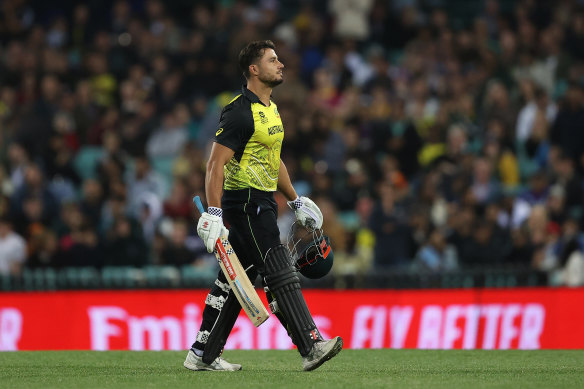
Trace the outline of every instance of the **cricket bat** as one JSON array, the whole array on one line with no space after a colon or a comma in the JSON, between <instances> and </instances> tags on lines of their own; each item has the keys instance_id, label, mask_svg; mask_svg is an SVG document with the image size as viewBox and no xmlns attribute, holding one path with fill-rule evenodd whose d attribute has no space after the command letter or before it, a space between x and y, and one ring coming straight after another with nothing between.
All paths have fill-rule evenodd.
<instances>
[{"instance_id":1,"label":"cricket bat","mask_svg":"<svg viewBox=\"0 0 584 389\"><path fill-rule=\"evenodd\" d=\"M241 306L253 324L257 327L267 320L269 315L254 287L242 266L231 245L226 236L222 235L216 240L214 252L217 260L229 284ZM193 201L201 214L205 211L199 196L194 196Z\"/></svg>"}]
</instances>

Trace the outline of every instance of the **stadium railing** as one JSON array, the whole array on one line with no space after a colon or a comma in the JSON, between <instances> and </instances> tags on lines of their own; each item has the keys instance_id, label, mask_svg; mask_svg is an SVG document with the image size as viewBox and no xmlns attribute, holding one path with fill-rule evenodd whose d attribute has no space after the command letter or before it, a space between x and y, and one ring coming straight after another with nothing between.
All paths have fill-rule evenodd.
<instances>
[{"instance_id":1,"label":"stadium railing","mask_svg":"<svg viewBox=\"0 0 584 389\"><path fill-rule=\"evenodd\" d=\"M64 290L118 289L209 288L217 274L217 270L211 267L201 268L190 266L156 266L152 265L141 268L131 267L105 267L101 269L86 267L24 269L19 276L0 276L0 291L41 291ZM493 288L526 287L545 286L549 285L547 274L518 266L503 266L499 267L479 267L462 269L454 272L438 274L428 274L406 270L386 269L378 269L366 274L336 275L331 273L323 278L317 280L303 279L303 286L307 288L348 289L373 289L478 288L484 287ZM255 287L261 287L261 280L257 279Z\"/></svg>"}]
</instances>

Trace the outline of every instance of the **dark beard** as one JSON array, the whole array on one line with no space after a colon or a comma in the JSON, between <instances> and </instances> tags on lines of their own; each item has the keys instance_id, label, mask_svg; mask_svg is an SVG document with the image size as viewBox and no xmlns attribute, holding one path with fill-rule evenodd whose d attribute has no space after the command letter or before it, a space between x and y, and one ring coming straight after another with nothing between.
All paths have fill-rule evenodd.
<instances>
[{"instance_id":1,"label":"dark beard","mask_svg":"<svg viewBox=\"0 0 584 389\"><path fill-rule=\"evenodd\" d=\"M273 88L279 85L283 82L283 78L279 79L267 80L262 80L260 79L263 83L271 88Z\"/></svg>"}]
</instances>

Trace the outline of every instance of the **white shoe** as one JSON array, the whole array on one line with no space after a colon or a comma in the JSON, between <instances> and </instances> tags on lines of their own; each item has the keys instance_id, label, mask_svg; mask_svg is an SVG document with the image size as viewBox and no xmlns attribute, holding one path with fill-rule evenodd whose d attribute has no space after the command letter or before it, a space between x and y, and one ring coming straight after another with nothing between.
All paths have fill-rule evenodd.
<instances>
[{"instance_id":1,"label":"white shoe","mask_svg":"<svg viewBox=\"0 0 584 389\"><path fill-rule=\"evenodd\" d=\"M337 336L332 339L315 343L307 356L303 357L303 367L305 371L313 370L321 366L325 362L329 360L338 354L342 349L343 345L343 341L341 337Z\"/></svg>"},{"instance_id":2,"label":"white shoe","mask_svg":"<svg viewBox=\"0 0 584 389\"><path fill-rule=\"evenodd\" d=\"M195 371L236 371L242 369L242 365L238 364L233 364L228 362L224 359L218 356L211 364L207 364L203 362L202 357L197 356L192 350L189 350L187 357L183 365L188 369Z\"/></svg>"}]
</instances>

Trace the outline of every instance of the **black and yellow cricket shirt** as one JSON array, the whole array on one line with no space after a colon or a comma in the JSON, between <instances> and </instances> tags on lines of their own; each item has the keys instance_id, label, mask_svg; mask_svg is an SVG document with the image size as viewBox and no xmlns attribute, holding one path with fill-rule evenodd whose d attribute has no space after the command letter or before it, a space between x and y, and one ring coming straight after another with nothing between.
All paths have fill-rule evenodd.
<instances>
[{"instance_id":1,"label":"black and yellow cricket shirt","mask_svg":"<svg viewBox=\"0 0 584 389\"><path fill-rule=\"evenodd\" d=\"M243 85L241 94L237 96L222 110L219 127L214 138L216 142L233 150L234 154L230 161L224 166L224 189L228 191L238 190L251 188L267 192L277 191L278 175L280 164L280 155L284 134L282 122L275 103L271 101L269 106L265 106L255 94Z\"/></svg>"}]
</instances>

